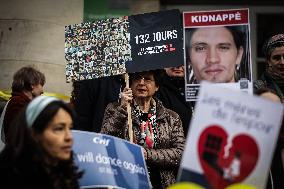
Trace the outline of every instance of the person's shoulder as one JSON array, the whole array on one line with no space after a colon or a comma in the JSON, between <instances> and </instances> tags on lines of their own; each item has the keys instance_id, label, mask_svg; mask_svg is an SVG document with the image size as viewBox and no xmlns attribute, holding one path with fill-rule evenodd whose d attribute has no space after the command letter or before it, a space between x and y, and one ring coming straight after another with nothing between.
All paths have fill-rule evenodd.
<instances>
[{"instance_id":1,"label":"person's shoulder","mask_svg":"<svg viewBox=\"0 0 284 189\"><path fill-rule=\"evenodd\" d=\"M165 107L161 101L156 98L155 100L157 103L157 108L159 112L160 110L162 116L164 113L164 116L167 116L165 117L169 116L173 118L179 118L179 115L174 111Z\"/></svg>"},{"instance_id":2,"label":"person's shoulder","mask_svg":"<svg viewBox=\"0 0 284 189\"><path fill-rule=\"evenodd\" d=\"M116 108L121 105L120 104L117 100L109 103L108 102L106 109L111 109Z\"/></svg>"},{"instance_id":3,"label":"person's shoulder","mask_svg":"<svg viewBox=\"0 0 284 189\"><path fill-rule=\"evenodd\" d=\"M21 175L19 174L15 171L16 169L15 165L12 165L11 161L8 160L6 156L2 153L1 152L0 159L0 172L1 184L2 186L6 186L8 188L13 188L22 187L18 184L23 182L21 180Z\"/></svg>"},{"instance_id":4,"label":"person's shoulder","mask_svg":"<svg viewBox=\"0 0 284 189\"><path fill-rule=\"evenodd\" d=\"M257 90L262 88L266 88L267 86L266 82L264 80L258 79L260 80L256 80L253 82L253 86L254 90Z\"/></svg>"},{"instance_id":5,"label":"person's shoulder","mask_svg":"<svg viewBox=\"0 0 284 189\"><path fill-rule=\"evenodd\" d=\"M181 117L177 114L178 113L170 109L166 108L165 109L166 113L167 113L172 117L176 119Z\"/></svg>"},{"instance_id":6,"label":"person's shoulder","mask_svg":"<svg viewBox=\"0 0 284 189\"><path fill-rule=\"evenodd\" d=\"M25 105L29 103L31 101L25 94L21 93L17 93L11 97L9 103L10 105L14 104L13 105L19 104L20 105Z\"/></svg>"},{"instance_id":7,"label":"person's shoulder","mask_svg":"<svg viewBox=\"0 0 284 189\"><path fill-rule=\"evenodd\" d=\"M38 170L38 167L29 160L30 161L25 161L25 158L22 157L16 161L18 162L11 161L11 155L9 150L7 149L3 149L6 151L2 151L0 155L0 170L1 186L5 186L12 189L17 188L42 188L40 189L46 188L47 185L49 189L50 187L49 179L47 179L46 175L39 171L39 172L34 170Z\"/></svg>"},{"instance_id":8,"label":"person's shoulder","mask_svg":"<svg viewBox=\"0 0 284 189\"><path fill-rule=\"evenodd\" d=\"M260 77L259 79L253 81L253 88L254 90L258 90L258 89L267 87L266 75L268 75L264 72Z\"/></svg>"}]
</instances>

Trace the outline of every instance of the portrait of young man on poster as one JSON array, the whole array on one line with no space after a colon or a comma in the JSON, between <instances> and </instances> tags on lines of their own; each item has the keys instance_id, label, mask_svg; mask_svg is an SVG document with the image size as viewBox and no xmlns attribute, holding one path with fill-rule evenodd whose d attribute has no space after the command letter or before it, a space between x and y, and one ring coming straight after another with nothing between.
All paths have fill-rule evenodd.
<instances>
[{"instance_id":1,"label":"portrait of young man on poster","mask_svg":"<svg viewBox=\"0 0 284 189\"><path fill-rule=\"evenodd\" d=\"M193 12L184 13L184 34L185 56L186 78L187 93L190 93L190 98L194 97L199 84L203 80L204 80L214 83L221 83L231 87L230 88L244 89L248 90L249 86L248 86L252 79L251 72L250 49L249 27L245 10L237 11L226 11Z\"/></svg>"}]
</instances>

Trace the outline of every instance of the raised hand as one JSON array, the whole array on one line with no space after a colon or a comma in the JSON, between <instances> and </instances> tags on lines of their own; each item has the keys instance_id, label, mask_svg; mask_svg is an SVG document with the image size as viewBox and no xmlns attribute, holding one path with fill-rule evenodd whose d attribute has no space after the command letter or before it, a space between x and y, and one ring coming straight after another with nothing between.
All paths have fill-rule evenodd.
<instances>
[{"instance_id":1,"label":"raised hand","mask_svg":"<svg viewBox=\"0 0 284 189\"><path fill-rule=\"evenodd\" d=\"M121 93L121 105L125 107L127 106L127 104L131 102L133 98L133 96L131 88L125 87L123 91Z\"/></svg>"}]
</instances>

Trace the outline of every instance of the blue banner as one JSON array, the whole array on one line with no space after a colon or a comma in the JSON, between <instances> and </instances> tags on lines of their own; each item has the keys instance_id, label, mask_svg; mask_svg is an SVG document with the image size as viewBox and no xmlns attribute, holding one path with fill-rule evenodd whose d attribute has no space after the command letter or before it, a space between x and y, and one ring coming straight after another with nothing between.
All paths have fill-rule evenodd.
<instances>
[{"instance_id":1,"label":"blue banner","mask_svg":"<svg viewBox=\"0 0 284 189\"><path fill-rule=\"evenodd\" d=\"M84 170L84 174L80 181L80 188L101 188L106 187L141 189L146 189L151 188L146 165L141 147L119 138L107 135L83 131L73 131L74 142L73 147L75 157L75 161L80 170Z\"/></svg>"}]
</instances>

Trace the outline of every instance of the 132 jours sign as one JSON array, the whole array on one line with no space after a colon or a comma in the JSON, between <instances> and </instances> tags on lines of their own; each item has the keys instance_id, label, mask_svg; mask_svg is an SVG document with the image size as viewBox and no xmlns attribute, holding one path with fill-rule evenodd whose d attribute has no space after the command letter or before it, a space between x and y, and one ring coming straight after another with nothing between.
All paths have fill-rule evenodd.
<instances>
[{"instance_id":1,"label":"132 jours sign","mask_svg":"<svg viewBox=\"0 0 284 189\"><path fill-rule=\"evenodd\" d=\"M149 33L137 35L133 38L135 38L135 43L138 44L142 43L142 44L146 43L155 42L164 41L173 39L177 39L177 35L178 31L176 30L172 30L170 31L154 32L151 34L147 34Z\"/></svg>"},{"instance_id":2,"label":"132 jours sign","mask_svg":"<svg viewBox=\"0 0 284 189\"><path fill-rule=\"evenodd\" d=\"M181 13L177 10L166 10L168 11L163 11L130 16L128 17L129 21L129 28L130 38L131 52L132 62L126 65L127 72L136 72L140 70L163 69L161 68L179 66L183 65L183 31L182 26Z\"/></svg>"}]
</instances>

